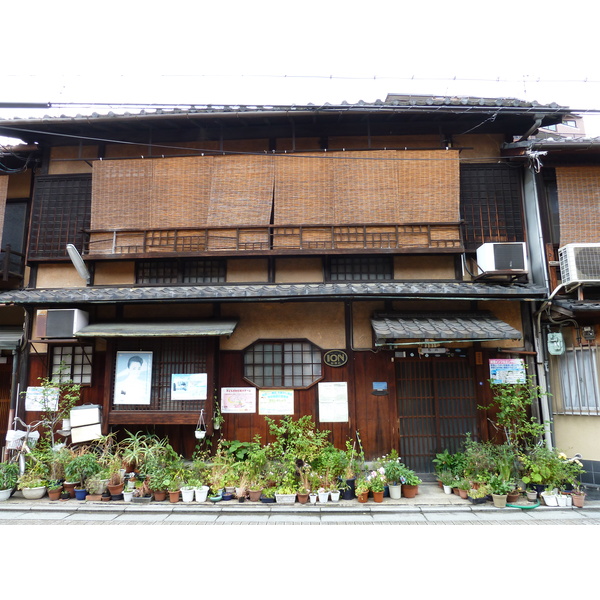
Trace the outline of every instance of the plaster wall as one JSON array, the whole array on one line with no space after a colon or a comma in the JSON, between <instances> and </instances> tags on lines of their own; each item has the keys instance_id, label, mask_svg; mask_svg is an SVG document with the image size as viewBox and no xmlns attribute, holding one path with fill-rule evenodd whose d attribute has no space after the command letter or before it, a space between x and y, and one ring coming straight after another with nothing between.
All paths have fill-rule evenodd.
<instances>
[{"instance_id":1,"label":"plaster wall","mask_svg":"<svg viewBox=\"0 0 600 600\"><path fill-rule=\"evenodd\" d=\"M447 255L410 256L404 255L394 257L394 278L400 280L455 280L454 260L453 256Z\"/></svg>"},{"instance_id":2,"label":"plaster wall","mask_svg":"<svg viewBox=\"0 0 600 600\"><path fill-rule=\"evenodd\" d=\"M600 446L598 443L598 428L600 424L600 417L596 417L555 415L553 418L554 422L555 436L555 444L558 449L569 456L579 453L587 460L600 460Z\"/></svg>"},{"instance_id":3,"label":"plaster wall","mask_svg":"<svg viewBox=\"0 0 600 600\"><path fill-rule=\"evenodd\" d=\"M276 260L276 268L275 283L316 283L323 282L324 278L322 260L316 257L309 258L281 258Z\"/></svg>"},{"instance_id":4,"label":"plaster wall","mask_svg":"<svg viewBox=\"0 0 600 600\"><path fill-rule=\"evenodd\" d=\"M64 147L59 146L51 148L50 161L48 172L49 175L82 174L92 173L91 161L98 157L98 146ZM89 164L86 160L90 161Z\"/></svg>"},{"instance_id":5,"label":"plaster wall","mask_svg":"<svg viewBox=\"0 0 600 600\"><path fill-rule=\"evenodd\" d=\"M135 263L132 261L120 262L110 262L97 262L94 271L94 285L133 285L135 282Z\"/></svg>"},{"instance_id":6,"label":"plaster wall","mask_svg":"<svg viewBox=\"0 0 600 600\"><path fill-rule=\"evenodd\" d=\"M70 262L62 264L40 264L38 268L36 286L39 289L72 288L86 287L86 283L79 275L72 264Z\"/></svg>"},{"instance_id":7,"label":"plaster wall","mask_svg":"<svg viewBox=\"0 0 600 600\"><path fill-rule=\"evenodd\" d=\"M233 317L239 319L239 324L230 339L221 338L221 350L242 350L259 339L307 339L323 349L338 348L345 348L344 304L339 302L306 302L298 303L290 302L288 303L267 303L255 304L238 303L221 305L221 315L224 319Z\"/></svg>"},{"instance_id":8,"label":"plaster wall","mask_svg":"<svg viewBox=\"0 0 600 600\"><path fill-rule=\"evenodd\" d=\"M227 273L226 278L228 283L260 282L265 283L268 281L268 263L267 259L255 258L257 259L229 259L227 262Z\"/></svg>"}]
</instances>

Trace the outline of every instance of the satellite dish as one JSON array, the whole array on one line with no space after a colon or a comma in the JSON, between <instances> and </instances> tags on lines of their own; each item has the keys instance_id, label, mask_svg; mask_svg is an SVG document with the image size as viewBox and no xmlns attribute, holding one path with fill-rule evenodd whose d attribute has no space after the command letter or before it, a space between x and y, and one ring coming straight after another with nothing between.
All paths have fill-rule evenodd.
<instances>
[{"instance_id":1,"label":"satellite dish","mask_svg":"<svg viewBox=\"0 0 600 600\"><path fill-rule=\"evenodd\" d=\"M66 248L72 263L80 276L86 281L86 285L89 285L91 277L89 272L81 256L78 251L73 244L67 244Z\"/></svg>"}]
</instances>

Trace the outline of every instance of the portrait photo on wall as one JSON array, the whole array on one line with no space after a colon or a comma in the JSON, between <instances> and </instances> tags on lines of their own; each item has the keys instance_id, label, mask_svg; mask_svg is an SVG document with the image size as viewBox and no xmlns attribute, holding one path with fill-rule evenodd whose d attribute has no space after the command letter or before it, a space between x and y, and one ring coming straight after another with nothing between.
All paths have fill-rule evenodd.
<instances>
[{"instance_id":1,"label":"portrait photo on wall","mask_svg":"<svg viewBox=\"0 0 600 600\"><path fill-rule=\"evenodd\" d=\"M149 405L151 401L152 357L152 352L117 352L116 365L116 372L114 392L114 404L119 405L128 404Z\"/></svg>"}]
</instances>

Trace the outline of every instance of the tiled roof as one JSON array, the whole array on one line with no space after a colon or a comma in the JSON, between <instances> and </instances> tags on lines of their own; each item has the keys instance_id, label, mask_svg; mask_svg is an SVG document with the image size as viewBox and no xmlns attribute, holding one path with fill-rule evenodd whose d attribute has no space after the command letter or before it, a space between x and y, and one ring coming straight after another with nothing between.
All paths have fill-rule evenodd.
<instances>
[{"instance_id":1,"label":"tiled roof","mask_svg":"<svg viewBox=\"0 0 600 600\"><path fill-rule=\"evenodd\" d=\"M546 297L546 289L540 285L524 284L446 283L442 282L428 283L417 282L385 283L365 283L276 284L213 285L197 286L147 287L101 287L54 289L19 290L0 293L0 302L27 305L97 303L122 302L127 303L161 301L259 300L294 299L329 299L362 297L369 298L395 298L418 299L432 298L472 300L481 299L540 299Z\"/></svg>"},{"instance_id":2,"label":"tiled roof","mask_svg":"<svg viewBox=\"0 0 600 600\"><path fill-rule=\"evenodd\" d=\"M388 340L399 339L425 339L449 341L454 340L488 340L521 339L522 333L488 312L482 311L465 313L458 312L442 313L410 314L383 316L371 320L376 339L376 345L386 344Z\"/></svg>"}]
</instances>

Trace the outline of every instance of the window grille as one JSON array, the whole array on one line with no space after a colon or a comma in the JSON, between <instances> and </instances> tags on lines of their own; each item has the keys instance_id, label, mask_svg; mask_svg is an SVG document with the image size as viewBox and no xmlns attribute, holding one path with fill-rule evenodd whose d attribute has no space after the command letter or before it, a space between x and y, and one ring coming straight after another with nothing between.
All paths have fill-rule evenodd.
<instances>
[{"instance_id":1,"label":"window grille","mask_svg":"<svg viewBox=\"0 0 600 600\"><path fill-rule=\"evenodd\" d=\"M359 257L331 257L329 260L328 279L331 281L384 281L393 279L393 261L391 256Z\"/></svg>"},{"instance_id":2,"label":"window grille","mask_svg":"<svg viewBox=\"0 0 600 600\"><path fill-rule=\"evenodd\" d=\"M550 357L553 376L552 393L553 397L555 414L563 414L600 416L600 384L598 376L600 369L597 345L566 348L564 354Z\"/></svg>"},{"instance_id":3,"label":"window grille","mask_svg":"<svg viewBox=\"0 0 600 600\"><path fill-rule=\"evenodd\" d=\"M295 341L283 342L264 341L255 343L246 350L244 356L244 377L259 387L268 388L280 387L289 388L304 388L310 386L321 378L322 373L321 350L310 342Z\"/></svg>"},{"instance_id":4,"label":"window grille","mask_svg":"<svg viewBox=\"0 0 600 600\"><path fill-rule=\"evenodd\" d=\"M57 383L63 383L71 381L75 384L88 385L92 384L92 364L93 346L62 345L60 346L53 346L51 352L51 381Z\"/></svg>"},{"instance_id":5,"label":"window grille","mask_svg":"<svg viewBox=\"0 0 600 600\"><path fill-rule=\"evenodd\" d=\"M136 266L136 283L141 285L164 284L191 284L224 282L226 271L224 261L217 259L192 259L188 260L149 261L137 261Z\"/></svg>"}]
</instances>

